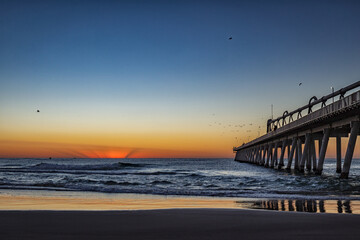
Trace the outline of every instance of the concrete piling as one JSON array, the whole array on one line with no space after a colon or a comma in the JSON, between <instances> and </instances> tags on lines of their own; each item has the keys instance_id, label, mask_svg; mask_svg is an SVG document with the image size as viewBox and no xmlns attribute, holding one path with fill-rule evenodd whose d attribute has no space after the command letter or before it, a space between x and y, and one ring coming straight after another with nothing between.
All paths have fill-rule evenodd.
<instances>
[{"instance_id":1,"label":"concrete piling","mask_svg":"<svg viewBox=\"0 0 360 240\"><path fill-rule=\"evenodd\" d=\"M337 173L341 173L341 138L342 137L338 136L336 138L336 162L337 160L336 167L336 171Z\"/></svg>"},{"instance_id":2,"label":"concrete piling","mask_svg":"<svg viewBox=\"0 0 360 240\"><path fill-rule=\"evenodd\" d=\"M281 169L284 165L284 159L285 151L287 143L287 140L283 140L282 142L282 146L281 151L279 162L278 169Z\"/></svg>"},{"instance_id":3,"label":"concrete piling","mask_svg":"<svg viewBox=\"0 0 360 240\"><path fill-rule=\"evenodd\" d=\"M289 159L291 148L291 142L290 141L286 141L288 142L287 149L287 159Z\"/></svg>"},{"instance_id":4,"label":"concrete piling","mask_svg":"<svg viewBox=\"0 0 360 240\"><path fill-rule=\"evenodd\" d=\"M277 151L278 147L278 144L280 143L276 142L274 147L274 151L273 156L271 163L271 168L274 168L275 164L277 161L278 149Z\"/></svg>"},{"instance_id":5,"label":"concrete piling","mask_svg":"<svg viewBox=\"0 0 360 240\"><path fill-rule=\"evenodd\" d=\"M315 145L315 141L314 138L311 142L311 149L312 163L313 171L316 172L317 168L317 163L316 152Z\"/></svg>"},{"instance_id":6,"label":"concrete piling","mask_svg":"<svg viewBox=\"0 0 360 240\"><path fill-rule=\"evenodd\" d=\"M306 165L306 169L309 171L311 171L312 163L312 140L313 142L312 137L310 133L309 138L310 138L309 142L309 145L307 151Z\"/></svg>"},{"instance_id":7,"label":"concrete piling","mask_svg":"<svg viewBox=\"0 0 360 240\"><path fill-rule=\"evenodd\" d=\"M296 154L295 157L295 170L300 170L301 153L302 149L302 143L300 138L297 138Z\"/></svg>"},{"instance_id":8,"label":"concrete piling","mask_svg":"<svg viewBox=\"0 0 360 240\"><path fill-rule=\"evenodd\" d=\"M351 130L349 140L345 157L343 167L340 178L348 178L349 172L355 146L357 136L359 133L360 122L358 121L353 121L355 122L351 122Z\"/></svg>"},{"instance_id":9,"label":"concrete piling","mask_svg":"<svg viewBox=\"0 0 360 240\"><path fill-rule=\"evenodd\" d=\"M267 147L267 156L266 160L265 167L269 167L270 156L271 150L271 145L270 143Z\"/></svg>"},{"instance_id":10,"label":"concrete piling","mask_svg":"<svg viewBox=\"0 0 360 240\"><path fill-rule=\"evenodd\" d=\"M264 166L265 164L266 148L267 150L266 146L263 146L263 154L261 162L261 165Z\"/></svg>"},{"instance_id":11,"label":"concrete piling","mask_svg":"<svg viewBox=\"0 0 360 240\"><path fill-rule=\"evenodd\" d=\"M330 129L328 128L324 130L324 132L323 137L321 142L322 142L321 148L320 151L319 159L316 173L319 174L321 174L322 173L324 161L327 148L330 134Z\"/></svg>"},{"instance_id":12,"label":"concrete piling","mask_svg":"<svg viewBox=\"0 0 360 240\"><path fill-rule=\"evenodd\" d=\"M304 172L305 161L308 156L308 150L311 138L311 135L310 134L306 134L305 141L305 143L302 156L301 155L300 168L299 170L302 172ZM301 149L300 147L300 151L301 153Z\"/></svg>"},{"instance_id":13,"label":"concrete piling","mask_svg":"<svg viewBox=\"0 0 360 240\"><path fill-rule=\"evenodd\" d=\"M290 153L288 157L288 161L286 169L289 170L291 169L292 162L296 147L297 142L297 138L295 136L292 140L291 148ZM290 145L289 146L290 148Z\"/></svg>"}]
</instances>

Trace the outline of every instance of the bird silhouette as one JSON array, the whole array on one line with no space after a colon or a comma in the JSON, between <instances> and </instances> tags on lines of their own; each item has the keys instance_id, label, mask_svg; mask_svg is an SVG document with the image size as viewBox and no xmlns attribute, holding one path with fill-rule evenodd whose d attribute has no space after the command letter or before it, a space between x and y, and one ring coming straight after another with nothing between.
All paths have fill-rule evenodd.
<instances>
[{"instance_id":1,"label":"bird silhouette","mask_svg":"<svg viewBox=\"0 0 360 240\"><path fill-rule=\"evenodd\" d=\"M37 110L38 114L40 111L41 110Z\"/></svg>"},{"instance_id":2,"label":"bird silhouette","mask_svg":"<svg viewBox=\"0 0 360 240\"><path fill-rule=\"evenodd\" d=\"M301 84L303 83L299 83L299 86L303 85Z\"/></svg>"},{"instance_id":3,"label":"bird silhouette","mask_svg":"<svg viewBox=\"0 0 360 240\"><path fill-rule=\"evenodd\" d=\"M230 40L232 40L232 37L227 38Z\"/></svg>"}]
</instances>

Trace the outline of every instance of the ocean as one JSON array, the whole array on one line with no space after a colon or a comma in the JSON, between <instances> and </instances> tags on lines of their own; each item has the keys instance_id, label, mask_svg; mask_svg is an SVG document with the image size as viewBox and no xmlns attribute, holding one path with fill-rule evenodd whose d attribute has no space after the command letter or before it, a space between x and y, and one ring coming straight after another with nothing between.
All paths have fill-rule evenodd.
<instances>
[{"instance_id":1,"label":"ocean","mask_svg":"<svg viewBox=\"0 0 360 240\"><path fill-rule=\"evenodd\" d=\"M311 172L303 174L291 171L271 169L245 163L236 162L232 159L214 159L210 158L196 159L51 159L22 158L24 159L0 159L0 189L25 190L68 191L110 193L127 193L142 194L188 196L232 197L259 199L308 199L319 200L323 199L342 200L360 200L360 159L353 159L349 179L339 179L339 174L335 173L336 159L326 159L322 176L315 175Z\"/></svg>"}]
</instances>

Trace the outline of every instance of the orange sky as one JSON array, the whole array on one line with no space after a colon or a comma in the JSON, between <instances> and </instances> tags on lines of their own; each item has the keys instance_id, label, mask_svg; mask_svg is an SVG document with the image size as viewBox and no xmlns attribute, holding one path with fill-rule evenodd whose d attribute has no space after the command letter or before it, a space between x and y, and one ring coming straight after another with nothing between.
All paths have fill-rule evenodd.
<instances>
[{"instance_id":1,"label":"orange sky","mask_svg":"<svg viewBox=\"0 0 360 240\"><path fill-rule=\"evenodd\" d=\"M263 119L254 117L254 121L248 122L252 119L247 116L242 117L238 116L236 121L225 115L220 117L207 114L196 119L187 118L183 119L172 118L161 122L159 118L153 117L158 121L146 119L141 121L137 118L122 119L120 115L114 114L109 117L97 118L87 115L76 117L70 116L66 117L53 110L48 112L44 111L39 113L31 112L9 114L0 119L0 157L37 157L46 158L50 157L103 158L199 158L203 157L218 158L233 158L232 146L238 146L261 135L265 134L265 123ZM326 157L335 158L335 141L331 138ZM360 142L358 139L355 151L355 157L360 157ZM342 155L345 156L347 139L343 137Z\"/></svg>"},{"instance_id":2,"label":"orange sky","mask_svg":"<svg viewBox=\"0 0 360 240\"><path fill-rule=\"evenodd\" d=\"M232 158L234 155L231 148L232 146L230 141L226 141L226 137L219 137L219 139L210 135L200 136L172 136L160 135L152 137L144 135L142 136L125 136L121 137L92 135L90 134L83 136L66 136L59 134L57 136L47 135L26 139L26 136L22 136L21 141L15 138L11 140L0 140L0 157L36 157L45 158L52 157L101 158L178 158L227 157ZM330 139L326 157L335 158L335 139ZM346 150L347 139L342 139L342 156L344 157ZM358 140L356 146L355 153L355 157L359 157L360 144Z\"/></svg>"},{"instance_id":3,"label":"orange sky","mask_svg":"<svg viewBox=\"0 0 360 240\"><path fill-rule=\"evenodd\" d=\"M0 140L0 157L75 157L79 158L83 157L98 158L163 158L167 157L172 158L190 158L213 157L231 157L233 156L231 143L222 142L218 144L216 139L206 139L202 137L196 137L177 136L171 137L159 136L138 138L136 136L130 137L125 137L122 142L122 138L91 136L88 135L83 137L75 136L73 138L69 137L67 142L59 137L58 141L41 141L40 139L16 140Z\"/></svg>"}]
</instances>

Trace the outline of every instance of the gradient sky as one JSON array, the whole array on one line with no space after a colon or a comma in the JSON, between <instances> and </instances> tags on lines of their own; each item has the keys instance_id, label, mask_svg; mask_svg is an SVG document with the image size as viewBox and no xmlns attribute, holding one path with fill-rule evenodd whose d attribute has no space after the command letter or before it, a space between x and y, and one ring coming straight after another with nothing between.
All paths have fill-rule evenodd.
<instances>
[{"instance_id":1,"label":"gradient sky","mask_svg":"<svg viewBox=\"0 0 360 240\"><path fill-rule=\"evenodd\" d=\"M312 95L320 97L331 92L330 87L337 89L360 80L360 1L135 1L28 1L0 0L0 157L233 157L232 147L257 137L266 132L266 121L271 115L271 104L274 104L274 117L281 115L286 110L292 110L306 104Z\"/></svg>"}]
</instances>

